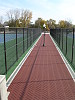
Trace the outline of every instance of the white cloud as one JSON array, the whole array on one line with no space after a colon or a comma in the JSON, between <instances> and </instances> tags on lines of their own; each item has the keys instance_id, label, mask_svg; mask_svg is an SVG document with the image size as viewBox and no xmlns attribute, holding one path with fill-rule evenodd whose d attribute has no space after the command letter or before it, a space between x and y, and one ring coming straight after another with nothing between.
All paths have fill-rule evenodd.
<instances>
[{"instance_id":1,"label":"white cloud","mask_svg":"<svg viewBox=\"0 0 75 100\"><path fill-rule=\"evenodd\" d=\"M15 9L17 8L20 9L20 7L18 5L16 5L16 1L14 5L9 3L2 3L2 5L0 6L0 16L2 16L3 17L3 23L5 20L8 20L8 18L7 18L7 13L10 9ZM15 5L16 5L16 6Z\"/></svg>"},{"instance_id":2,"label":"white cloud","mask_svg":"<svg viewBox=\"0 0 75 100\"><path fill-rule=\"evenodd\" d=\"M66 19L72 20L72 23L75 24L75 16L74 12L75 6L75 0L57 0L57 3L56 0L50 1L52 0L25 0L23 5L23 2L22 5L21 4L19 1L18 0L15 2L19 2L18 4L14 4L14 5L7 3L9 4L5 4L5 8L4 6L2 7L0 7L0 15L4 15L5 12L11 8L20 8L25 7L23 8L27 7L27 9L30 9L32 11L33 15L32 21L34 21L39 17L41 17L46 20L51 18L57 20L58 21L63 19L64 20L68 20ZM20 7L19 5L20 3L21 6ZM26 4L27 3L29 4Z\"/></svg>"},{"instance_id":3,"label":"white cloud","mask_svg":"<svg viewBox=\"0 0 75 100\"><path fill-rule=\"evenodd\" d=\"M59 7L59 12L58 13L60 18L63 19L67 20L67 19L72 21L73 24L75 24L75 16L74 11L75 7L74 3L75 5L75 0L63 0L63 2L59 5L58 9Z\"/></svg>"},{"instance_id":4,"label":"white cloud","mask_svg":"<svg viewBox=\"0 0 75 100\"><path fill-rule=\"evenodd\" d=\"M33 12L32 15L32 21L34 24L36 19L37 20L39 18L43 18L43 14L39 11L36 12L35 10L31 11Z\"/></svg>"}]
</instances>

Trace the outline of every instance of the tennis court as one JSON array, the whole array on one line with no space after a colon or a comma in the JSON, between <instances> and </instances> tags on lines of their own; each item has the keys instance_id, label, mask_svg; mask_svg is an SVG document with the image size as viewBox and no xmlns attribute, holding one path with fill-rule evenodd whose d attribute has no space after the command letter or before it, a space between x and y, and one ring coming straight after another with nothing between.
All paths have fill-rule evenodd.
<instances>
[{"instance_id":1,"label":"tennis court","mask_svg":"<svg viewBox=\"0 0 75 100\"><path fill-rule=\"evenodd\" d=\"M9 30L5 30L3 27L3 29L0 29L0 74L6 74L9 69L14 65L17 60L18 62L18 60L33 43L39 36L41 32L41 29L33 28L35 29L29 28L31 29L23 28L9 28ZM5 31L5 35L3 32ZM7 66L7 70L6 68Z\"/></svg>"}]
</instances>

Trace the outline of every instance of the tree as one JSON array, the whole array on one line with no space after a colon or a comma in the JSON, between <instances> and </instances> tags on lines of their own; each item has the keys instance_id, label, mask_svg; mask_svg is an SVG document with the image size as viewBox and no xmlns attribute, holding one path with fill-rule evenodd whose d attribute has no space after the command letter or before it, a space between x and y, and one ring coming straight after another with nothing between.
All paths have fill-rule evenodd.
<instances>
[{"instance_id":1,"label":"tree","mask_svg":"<svg viewBox=\"0 0 75 100\"><path fill-rule=\"evenodd\" d=\"M47 19L49 30L51 28L55 28L56 26L56 20L50 19L48 21Z\"/></svg>"},{"instance_id":2,"label":"tree","mask_svg":"<svg viewBox=\"0 0 75 100\"><path fill-rule=\"evenodd\" d=\"M8 22L9 27L11 24L12 22L13 23L13 10L10 10L7 12ZM12 25L13 25L13 24L12 24Z\"/></svg>"},{"instance_id":3,"label":"tree","mask_svg":"<svg viewBox=\"0 0 75 100\"><path fill-rule=\"evenodd\" d=\"M42 18L38 18L35 22L35 27L41 27L41 24L40 24L42 20Z\"/></svg>"},{"instance_id":4,"label":"tree","mask_svg":"<svg viewBox=\"0 0 75 100\"><path fill-rule=\"evenodd\" d=\"M72 28L72 26L73 26L71 22L69 21L60 20L59 23L59 27L62 28Z\"/></svg>"},{"instance_id":5,"label":"tree","mask_svg":"<svg viewBox=\"0 0 75 100\"><path fill-rule=\"evenodd\" d=\"M43 29L43 24L46 24L47 26L47 22L41 18L38 18L35 22L35 27L39 27Z\"/></svg>"},{"instance_id":6,"label":"tree","mask_svg":"<svg viewBox=\"0 0 75 100\"><path fill-rule=\"evenodd\" d=\"M28 10L22 10L16 9L14 10L9 10L7 13L8 21L8 25L11 27L27 27L29 24L31 20L32 16L32 12Z\"/></svg>"},{"instance_id":7,"label":"tree","mask_svg":"<svg viewBox=\"0 0 75 100\"><path fill-rule=\"evenodd\" d=\"M72 28L73 26L71 21L65 21L65 27L68 28Z\"/></svg>"},{"instance_id":8,"label":"tree","mask_svg":"<svg viewBox=\"0 0 75 100\"><path fill-rule=\"evenodd\" d=\"M60 20L59 23L59 27L61 28L65 28L65 21L64 20Z\"/></svg>"},{"instance_id":9,"label":"tree","mask_svg":"<svg viewBox=\"0 0 75 100\"><path fill-rule=\"evenodd\" d=\"M21 20L19 21L23 23L20 25L24 27L28 27L28 25L29 25L32 18L32 12L28 10L22 10L21 12L21 16L19 20Z\"/></svg>"},{"instance_id":10,"label":"tree","mask_svg":"<svg viewBox=\"0 0 75 100\"><path fill-rule=\"evenodd\" d=\"M19 23L20 11L19 9L15 9L13 12L15 24L15 27L18 27L19 25Z\"/></svg>"},{"instance_id":11,"label":"tree","mask_svg":"<svg viewBox=\"0 0 75 100\"><path fill-rule=\"evenodd\" d=\"M43 24L47 25L46 26L46 30L49 30L49 25L48 20L46 21L41 18L38 18L35 22L35 27L41 27L39 28L43 29Z\"/></svg>"},{"instance_id":12,"label":"tree","mask_svg":"<svg viewBox=\"0 0 75 100\"><path fill-rule=\"evenodd\" d=\"M0 27L2 27L3 18L4 17L0 16Z\"/></svg>"}]
</instances>

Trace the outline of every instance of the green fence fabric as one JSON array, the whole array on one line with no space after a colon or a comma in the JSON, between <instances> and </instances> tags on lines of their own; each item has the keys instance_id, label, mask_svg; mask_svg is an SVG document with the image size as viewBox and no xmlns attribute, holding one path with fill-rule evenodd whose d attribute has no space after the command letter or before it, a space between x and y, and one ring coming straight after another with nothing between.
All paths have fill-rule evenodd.
<instances>
[{"instance_id":1,"label":"green fence fabric","mask_svg":"<svg viewBox=\"0 0 75 100\"><path fill-rule=\"evenodd\" d=\"M25 54L25 52L33 43L40 35L41 33L41 29L39 28L10 28L4 29L6 28L0 28L0 74L6 74L8 71L15 63L23 54L24 52Z\"/></svg>"},{"instance_id":2,"label":"green fence fabric","mask_svg":"<svg viewBox=\"0 0 75 100\"><path fill-rule=\"evenodd\" d=\"M50 33L51 35L54 39L60 48L67 59L72 66L72 67L75 72L75 29L62 29L56 28L58 29L50 29Z\"/></svg>"}]
</instances>

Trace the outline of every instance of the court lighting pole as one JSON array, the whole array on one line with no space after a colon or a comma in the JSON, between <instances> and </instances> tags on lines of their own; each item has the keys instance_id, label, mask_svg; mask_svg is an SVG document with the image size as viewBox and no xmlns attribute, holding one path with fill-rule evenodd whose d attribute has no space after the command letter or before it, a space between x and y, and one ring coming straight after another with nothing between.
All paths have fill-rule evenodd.
<instances>
[{"instance_id":1,"label":"court lighting pole","mask_svg":"<svg viewBox=\"0 0 75 100\"><path fill-rule=\"evenodd\" d=\"M45 30L46 26L47 25L43 24L44 34L44 39L43 46L45 46Z\"/></svg>"}]
</instances>

